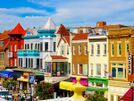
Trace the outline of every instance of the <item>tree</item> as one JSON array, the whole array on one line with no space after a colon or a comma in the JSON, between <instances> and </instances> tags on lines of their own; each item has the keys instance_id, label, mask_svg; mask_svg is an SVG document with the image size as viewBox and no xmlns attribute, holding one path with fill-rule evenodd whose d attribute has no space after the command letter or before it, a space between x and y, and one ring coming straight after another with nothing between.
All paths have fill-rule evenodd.
<instances>
[{"instance_id":1,"label":"tree","mask_svg":"<svg viewBox=\"0 0 134 101\"><path fill-rule=\"evenodd\" d=\"M42 100L49 99L53 98L54 90L53 85L49 83L45 83L43 82L39 84L36 86L36 95L40 97L38 98Z\"/></svg>"},{"instance_id":2,"label":"tree","mask_svg":"<svg viewBox=\"0 0 134 101\"><path fill-rule=\"evenodd\" d=\"M97 93L93 94L95 95L89 95L87 99L87 101L107 101L107 99L103 96L105 95L101 95Z\"/></svg>"},{"instance_id":3,"label":"tree","mask_svg":"<svg viewBox=\"0 0 134 101\"><path fill-rule=\"evenodd\" d=\"M13 87L16 87L17 82L15 80L11 79L7 80L4 80L3 83L3 87L4 87L10 90L12 86Z\"/></svg>"}]
</instances>

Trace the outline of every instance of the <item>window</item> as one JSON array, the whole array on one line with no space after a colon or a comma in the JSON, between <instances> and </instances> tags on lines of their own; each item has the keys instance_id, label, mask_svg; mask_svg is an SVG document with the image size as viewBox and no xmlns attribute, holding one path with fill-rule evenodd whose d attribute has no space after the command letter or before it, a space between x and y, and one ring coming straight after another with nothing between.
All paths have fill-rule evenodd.
<instances>
[{"instance_id":1,"label":"window","mask_svg":"<svg viewBox=\"0 0 134 101\"><path fill-rule=\"evenodd\" d=\"M83 64L83 75L88 75L88 71L87 73L88 69L88 65L87 64Z\"/></svg>"},{"instance_id":2,"label":"window","mask_svg":"<svg viewBox=\"0 0 134 101\"><path fill-rule=\"evenodd\" d=\"M95 71L97 71L96 75L99 76L101 76L101 64L97 64L97 70Z\"/></svg>"},{"instance_id":3,"label":"window","mask_svg":"<svg viewBox=\"0 0 134 101\"><path fill-rule=\"evenodd\" d=\"M75 74L76 74L75 65L76 64L72 64L72 73Z\"/></svg>"},{"instance_id":4,"label":"window","mask_svg":"<svg viewBox=\"0 0 134 101\"><path fill-rule=\"evenodd\" d=\"M45 65L45 72L50 73L51 73L51 70L52 66L51 62L46 62Z\"/></svg>"},{"instance_id":5,"label":"window","mask_svg":"<svg viewBox=\"0 0 134 101\"><path fill-rule=\"evenodd\" d=\"M100 55L100 46L101 45L97 44L97 55Z\"/></svg>"},{"instance_id":6,"label":"window","mask_svg":"<svg viewBox=\"0 0 134 101\"><path fill-rule=\"evenodd\" d=\"M31 49L29 47L29 44L27 44L27 49Z\"/></svg>"},{"instance_id":7,"label":"window","mask_svg":"<svg viewBox=\"0 0 134 101\"><path fill-rule=\"evenodd\" d=\"M126 52L129 52L129 43L126 43Z\"/></svg>"},{"instance_id":8,"label":"window","mask_svg":"<svg viewBox=\"0 0 134 101\"><path fill-rule=\"evenodd\" d=\"M17 45L14 45L14 50L16 53L17 49Z\"/></svg>"},{"instance_id":9,"label":"window","mask_svg":"<svg viewBox=\"0 0 134 101\"><path fill-rule=\"evenodd\" d=\"M107 47L105 43L104 46L104 57L107 53Z\"/></svg>"},{"instance_id":10,"label":"window","mask_svg":"<svg viewBox=\"0 0 134 101\"><path fill-rule=\"evenodd\" d=\"M112 57L114 54L114 44L112 42L111 47L111 51L112 49L111 53Z\"/></svg>"},{"instance_id":11,"label":"window","mask_svg":"<svg viewBox=\"0 0 134 101\"><path fill-rule=\"evenodd\" d=\"M48 42L45 42L45 51L48 51Z\"/></svg>"},{"instance_id":12,"label":"window","mask_svg":"<svg viewBox=\"0 0 134 101\"><path fill-rule=\"evenodd\" d=\"M69 47L67 47L67 56L69 53Z\"/></svg>"},{"instance_id":13,"label":"window","mask_svg":"<svg viewBox=\"0 0 134 101\"><path fill-rule=\"evenodd\" d=\"M93 55L94 53L94 46L95 45L91 44L91 54L89 55Z\"/></svg>"},{"instance_id":14,"label":"window","mask_svg":"<svg viewBox=\"0 0 134 101\"><path fill-rule=\"evenodd\" d=\"M33 59L31 57L31 67L33 67Z\"/></svg>"},{"instance_id":15,"label":"window","mask_svg":"<svg viewBox=\"0 0 134 101\"><path fill-rule=\"evenodd\" d=\"M121 43L118 43L118 55L121 55L122 53L122 48Z\"/></svg>"},{"instance_id":16,"label":"window","mask_svg":"<svg viewBox=\"0 0 134 101\"><path fill-rule=\"evenodd\" d=\"M41 41L40 46L40 51L43 51L43 43Z\"/></svg>"},{"instance_id":17,"label":"window","mask_svg":"<svg viewBox=\"0 0 134 101\"><path fill-rule=\"evenodd\" d=\"M87 45L84 45L84 54L87 55Z\"/></svg>"},{"instance_id":18,"label":"window","mask_svg":"<svg viewBox=\"0 0 134 101\"><path fill-rule=\"evenodd\" d=\"M0 46L3 46L4 45L4 41L0 41Z\"/></svg>"},{"instance_id":19,"label":"window","mask_svg":"<svg viewBox=\"0 0 134 101\"><path fill-rule=\"evenodd\" d=\"M76 48L77 47L73 46L73 55L77 54L76 53Z\"/></svg>"},{"instance_id":20,"label":"window","mask_svg":"<svg viewBox=\"0 0 134 101\"><path fill-rule=\"evenodd\" d=\"M90 64L91 68L91 76L93 76L93 63Z\"/></svg>"},{"instance_id":21,"label":"window","mask_svg":"<svg viewBox=\"0 0 134 101\"><path fill-rule=\"evenodd\" d=\"M28 65L28 59L26 57L26 68Z\"/></svg>"},{"instance_id":22,"label":"window","mask_svg":"<svg viewBox=\"0 0 134 101\"><path fill-rule=\"evenodd\" d=\"M11 44L10 46L10 50L12 53L12 50L13 46Z\"/></svg>"},{"instance_id":23,"label":"window","mask_svg":"<svg viewBox=\"0 0 134 101\"><path fill-rule=\"evenodd\" d=\"M25 49L27 49L27 44L25 44Z\"/></svg>"},{"instance_id":24,"label":"window","mask_svg":"<svg viewBox=\"0 0 134 101\"><path fill-rule=\"evenodd\" d=\"M80 55L82 53L81 49L81 45L79 45L78 48L78 54Z\"/></svg>"},{"instance_id":25,"label":"window","mask_svg":"<svg viewBox=\"0 0 134 101\"><path fill-rule=\"evenodd\" d=\"M83 68L82 64L78 64L78 74L82 74L83 72Z\"/></svg>"},{"instance_id":26,"label":"window","mask_svg":"<svg viewBox=\"0 0 134 101\"><path fill-rule=\"evenodd\" d=\"M112 64L112 77L115 77L120 79L124 79L126 77L126 73L125 64L119 63L115 64Z\"/></svg>"},{"instance_id":27,"label":"window","mask_svg":"<svg viewBox=\"0 0 134 101\"><path fill-rule=\"evenodd\" d=\"M33 44L31 42L31 51L33 48Z\"/></svg>"},{"instance_id":28,"label":"window","mask_svg":"<svg viewBox=\"0 0 134 101\"><path fill-rule=\"evenodd\" d=\"M14 61L14 66L17 66L17 62L15 58Z\"/></svg>"},{"instance_id":29,"label":"window","mask_svg":"<svg viewBox=\"0 0 134 101\"><path fill-rule=\"evenodd\" d=\"M89 70L87 70L88 66L87 64L78 64L78 74L83 75L88 75L87 71Z\"/></svg>"},{"instance_id":30,"label":"window","mask_svg":"<svg viewBox=\"0 0 134 101\"><path fill-rule=\"evenodd\" d=\"M61 54L64 55L64 46L62 44L61 49Z\"/></svg>"},{"instance_id":31,"label":"window","mask_svg":"<svg viewBox=\"0 0 134 101\"><path fill-rule=\"evenodd\" d=\"M40 51L40 44L38 42L38 51Z\"/></svg>"},{"instance_id":32,"label":"window","mask_svg":"<svg viewBox=\"0 0 134 101\"><path fill-rule=\"evenodd\" d=\"M118 68L118 78L123 78L123 68Z\"/></svg>"},{"instance_id":33,"label":"window","mask_svg":"<svg viewBox=\"0 0 134 101\"><path fill-rule=\"evenodd\" d=\"M56 49L56 42L53 42L53 50L55 53Z\"/></svg>"},{"instance_id":34,"label":"window","mask_svg":"<svg viewBox=\"0 0 134 101\"><path fill-rule=\"evenodd\" d=\"M104 77L107 77L107 66L108 65L104 64Z\"/></svg>"},{"instance_id":35,"label":"window","mask_svg":"<svg viewBox=\"0 0 134 101\"><path fill-rule=\"evenodd\" d=\"M116 77L116 68L114 67L112 67L112 77Z\"/></svg>"},{"instance_id":36,"label":"window","mask_svg":"<svg viewBox=\"0 0 134 101\"><path fill-rule=\"evenodd\" d=\"M4 53L0 53L0 59L4 59Z\"/></svg>"},{"instance_id":37,"label":"window","mask_svg":"<svg viewBox=\"0 0 134 101\"><path fill-rule=\"evenodd\" d=\"M35 44L35 48L37 51L38 47L37 49L37 44Z\"/></svg>"}]
</instances>

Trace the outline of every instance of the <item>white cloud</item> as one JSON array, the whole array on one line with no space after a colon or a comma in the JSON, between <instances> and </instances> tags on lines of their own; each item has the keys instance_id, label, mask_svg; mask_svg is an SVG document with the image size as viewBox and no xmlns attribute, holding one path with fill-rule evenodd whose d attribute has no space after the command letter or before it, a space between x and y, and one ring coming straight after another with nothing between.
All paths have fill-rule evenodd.
<instances>
[{"instance_id":1,"label":"white cloud","mask_svg":"<svg viewBox=\"0 0 134 101\"><path fill-rule=\"evenodd\" d=\"M30 3L30 1L32 2L41 5L39 6L49 7L47 6L52 7L56 9L56 13L55 13L51 15L57 22L62 23L68 23L72 24L73 21L75 24L75 25L80 23L83 24L90 24L89 21L92 22L96 23L96 21L100 20L104 20L115 23L118 22L128 22L130 21L126 21L130 18L132 22L133 19L131 18L132 14L129 14L121 16L119 15L126 14L127 10L129 10L134 9L134 0L127 0L129 1L123 0L29 0ZM81 23L82 21L84 23ZM132 23L131 21L130 23ZM117 21L118 20L120 21Z\"/></svg>"},{"instance_id":2,"label":"white cloud","mask_svg":"<svg viewBox=\"0 0 134 101\"><path fill-rule=\"evenodd\" d=\"M40 5L38 6L42 8L49 7L53 8L56 10L52 13L48 12L44 9L39 10L35 8L23 8L25 7L17 8L9 8L11 9L1 8L0 11L0 17L1 21L0 24L0 28L3 27L3 30L5 26L5 28L11 28L11 26L14 26L17 22L21 22L25 27L40 26L44 24L49 15L54 19L57 24L64 23L62 24L71 25L95 25L96 21L102 21L100 20L107 21L110 23L111 23L131 24L132 25L133 24L134 10L134 0L91 0L29 0L27 1ZM24 18L14 15L17 14L27 14L25 13L34 14L41 14L45 16L30 16L22 17ZM4 27L1 25L5 25Z\"/></svg>"},{"instance_id":3,"label":"white cloud","mask_svg":"<svg viewBox=\"0 0 134 101\"><path fill-rule=\"evenodd\" d=\"M0 13L7 14L13 14L11 15L16 14L28 14L26 13L31 14L41 14L45 15L50 13L44 10L38 10L33 8L27 7L21 7L19 8L0 8Z\"/></svg>"}]
</instances>

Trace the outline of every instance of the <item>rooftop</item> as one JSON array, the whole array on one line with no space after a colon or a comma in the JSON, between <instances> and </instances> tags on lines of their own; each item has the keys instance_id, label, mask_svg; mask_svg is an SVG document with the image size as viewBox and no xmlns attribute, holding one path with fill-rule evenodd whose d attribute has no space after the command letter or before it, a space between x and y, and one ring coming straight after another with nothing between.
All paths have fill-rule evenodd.
<instances>
[{"instance_id":1,"label":"rooftop","mask_svg":"<svg viewBox=\"0 0 134 101\"><path fill-rule=\"evenodd\" d=\"M42 30L56 30L56 25L52 19L50 16L47 22L41 29Z\"/></svg>"},{"instance_id":2,"label":"rooftop","mask_svg":"<svg viewBox=\"0 0 134 101\"><path fill-rule=\"evenodd\" d=\"M87 40L88 38L88 34L74 34L74 38L71 40Z\"/></svg>"},{"instance_id":3,"label":"rooftop","mask_svg":"<svg viewBox=\"0 0 134 101\"><path fill-rule=\"evenodd\" d=\"M61 56L63 55L51 55L51 58L54 59L66 59L68 58Z\"/></svg>"},{"instance_id":4,"label":"rooftop","mask_svg":"<svg viewBox=\"0 0 134 101\"><path fill-rule=\"evenodd\" d=\"M25 31L19 22L14 29L13 28L9 34L10 35L17 34L21 35L25 35L26 31L26 29Z\"/></svg>"},{"instance_id":5,"label":"rooftop","mask_svg":"<svg viewBox=\"0 0 134 101\"><path fill-rule=\"evenodd\" d=\"M69 32L65 27L63 24L61 24L57 32L57 34L60 34L64 36L69 36Z\"/></svg>"}]
</instances>

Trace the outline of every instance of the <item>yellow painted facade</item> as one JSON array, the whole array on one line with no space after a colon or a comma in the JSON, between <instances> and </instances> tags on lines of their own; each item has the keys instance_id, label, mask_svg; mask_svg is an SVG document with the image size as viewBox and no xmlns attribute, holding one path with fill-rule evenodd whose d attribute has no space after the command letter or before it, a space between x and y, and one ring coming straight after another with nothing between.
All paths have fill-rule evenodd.
<instances>
[{"instance_id":1,"label":"yellow painted facade","mask_svg":"<svg viewBox=\"0 0 134 101\"><path fill-rule=\"evenodd\" d=\"M134 30L132 28L128 27L126 28L121 28L113 30L109 30L108 33L108 41L109 57L109 75L110 73L109 82L109 86L108 97L108 101L118 101L127 91L130 87L130 82L128 80L128 52L132 53L131 36L134 32Z\"/></svg>"}]
</instances>

